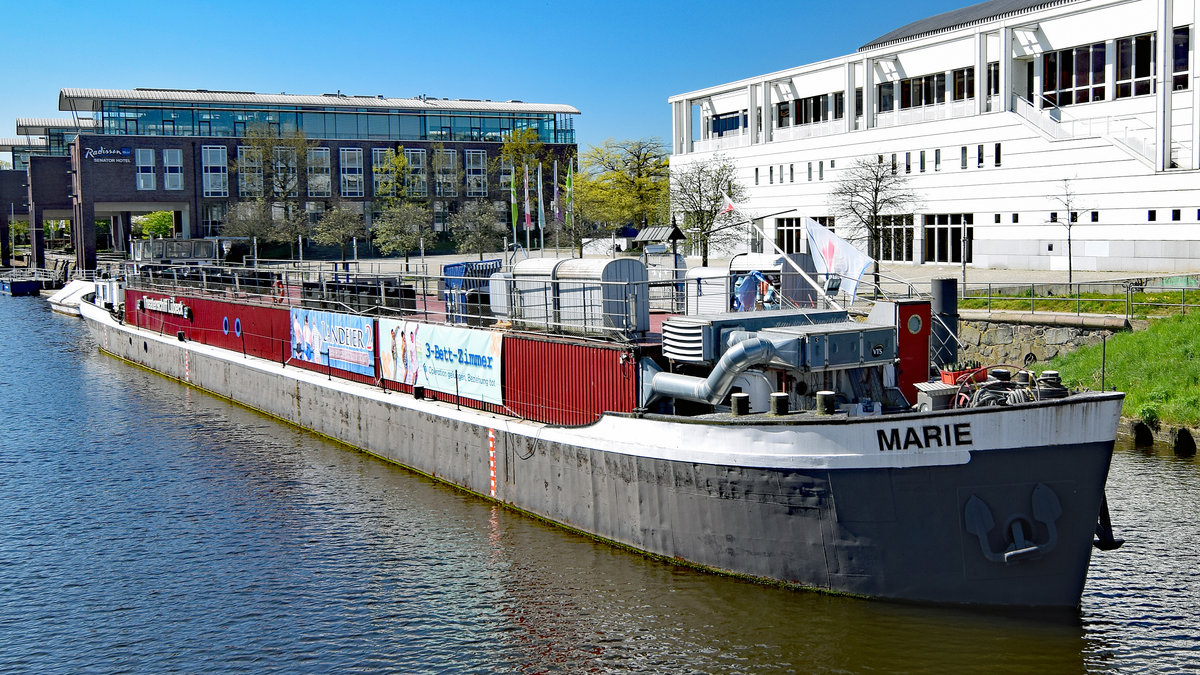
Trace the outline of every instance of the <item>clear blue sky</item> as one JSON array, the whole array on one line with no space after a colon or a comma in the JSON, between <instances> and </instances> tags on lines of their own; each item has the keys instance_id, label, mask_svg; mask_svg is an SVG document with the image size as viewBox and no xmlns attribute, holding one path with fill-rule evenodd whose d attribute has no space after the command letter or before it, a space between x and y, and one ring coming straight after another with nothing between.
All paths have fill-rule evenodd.
<instances>
[{"instance_id":1,"label":"clear blue sky","mask_svg":"<svg viewBox=\"0 0 1200 675\"><path fill-rule=\"evenodd\" d=\"M333 92L367 95L508 99L573 105L583 113L575 121L580 148L614 137L620 139L671 135L667 96L854 52L859 45L914 20L971 4L970 0L925 0L920 3L872 0L844 4L805 0L752 2L658 1L596 3L535 1L363 2L356 0L269 2L60 2L4 2L0 17L6 35L0 58L0 137L14 137L17 117L67 117L56 108L60 88L196 88L310 94Z\"/></svg>"}]
</instances>

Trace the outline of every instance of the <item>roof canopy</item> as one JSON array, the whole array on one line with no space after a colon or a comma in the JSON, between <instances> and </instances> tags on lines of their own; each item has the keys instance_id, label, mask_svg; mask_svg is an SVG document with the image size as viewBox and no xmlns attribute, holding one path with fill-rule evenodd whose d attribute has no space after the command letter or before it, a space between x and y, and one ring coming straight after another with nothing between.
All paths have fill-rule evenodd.
<instances>
[{"instance_id":1,"label":"roof canopy","mask_svg":"<svg viewBox=\"0 0 1200 675\"><path fill-rule=\"evenodd\" d=\"M919 20L892 31L860 47L859 51L925 35L932 34L960 26L1022 12L1039 7L1072 2L1076 0L991 0Z\"/></svg>"}]
</instances>

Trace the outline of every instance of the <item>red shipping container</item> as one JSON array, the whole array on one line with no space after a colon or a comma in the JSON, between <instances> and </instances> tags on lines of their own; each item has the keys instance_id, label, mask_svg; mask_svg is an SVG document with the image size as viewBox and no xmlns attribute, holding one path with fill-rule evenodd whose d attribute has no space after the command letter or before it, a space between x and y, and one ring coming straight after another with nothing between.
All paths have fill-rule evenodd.
<instances>
[{"instance_id":1,"label":"red shipping container","mask_svg":"<svg viewBox=\"0 0 1200 675\"><path fill-rule=\"evenodd\" d=\"M594 422L605 412L630 412L636 407L637 377L635 353L627 346L592 342L544 339L529 336L505 335L503 343L504 398L506 406L520 417L560 425L586 425Z\"/></svg>"}]
</instances>

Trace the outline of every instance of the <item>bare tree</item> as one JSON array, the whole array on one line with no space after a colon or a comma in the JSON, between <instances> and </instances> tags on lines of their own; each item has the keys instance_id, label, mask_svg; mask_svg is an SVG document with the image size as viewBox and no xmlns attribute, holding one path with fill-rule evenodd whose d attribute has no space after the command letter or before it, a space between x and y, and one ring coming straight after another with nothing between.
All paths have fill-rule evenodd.
<instances>
[{"instance_id":1,"label":"bare tree","mask_svg":"<svg viewBox=\"0 0 1200 675\"><path fill-rule=\"evenodd\" d=\"M682 214L685 233L691 245L700 248L703 266L708 264L710 248L735 242L745 236L747 224L739 224L743 218L725 208L725 195L735 203L745 198L746 190L736 179L737 167L725 156L718 154L706 160L689 163L681 167L672 167L670 174L670 188L672 211Z\"/></svg>"},{"instance_id":2,"label":"bare tree","mask_svg":"<svg viewBox=\"0 0 1200 675\"><path fill-rule=\"evenodd\" d=\"M1061 183L1061 191L1052 198L1064 212L1063 217L1057 221L1065 227L1067 236L1068 284L1073 284L1072 228L1078 221L1078 215L1081 208L1079 195L1075 190L1070 179L1064 178ZM1059 216L1056 210L1052 214L1051 223Z\"/></svg>"},{"instance_id":3,"label":"bare tree","mask_svg":"<svg viewBox=\"0 0 1200 675\"><path fill-rule=\"evenodd\" d=\"M873 271L875 287L879 288L879 246L884 225L884 216L908 214L919 204L918 196L910 187L906 176L897 170L895 163L885 162L882 155L855 158L844 171L830 193L830 207L841 235L849 241L865 243L868 255L875 260Z\"/></svg>"}]
</instances>

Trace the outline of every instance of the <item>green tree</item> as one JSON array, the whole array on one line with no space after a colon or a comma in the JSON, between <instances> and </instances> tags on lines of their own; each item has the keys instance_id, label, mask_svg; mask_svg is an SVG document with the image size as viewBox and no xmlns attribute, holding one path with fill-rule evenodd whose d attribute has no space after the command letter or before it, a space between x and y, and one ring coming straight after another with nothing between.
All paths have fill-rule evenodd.
<instances>
[{"instance_id":1,"label":"green tree","mask_svg":"<svg viewBox=\"0 0 1200 675\"><path fill-rule=\"evenodd\" d=\"M386 151L383 161L373 165L373 173L377 180L377 187L375 191L376 199L386 208L394 207L406 201L408 196L406 182L409 176L410 164L402 146L394 149L390 148Z\"/></svg>"},{"instance_id":2,"label":"green tree","mask_svg":"<svg viewBox=\"0 0 1200 675\"><path fill-rule=\"evenodd\" d=\"M432 219L431 212L424 203L411 202L399 204L385 208L381 215L374 221L372 229L375 243L383 254L388 255L402 253L407 264L411 252L419 249L423 240L432 241L434 234L431 223Z\"/></svg>"},{"instance_id":3,"label":"green tree","mask_svg":"<svg viewBox=\"0 0 1200 675\"><path fill-rule=\"evenodd\" d=\"M346 259L346 246L356 237L365 237L365 231L362 215L342 206L338 206L324 214L318 222L314 231L313 240L322 245L340 245L342 261Z\"/></svg>"},{"instance_id":4,"label":"green tree","mask_svg":"<svg viewBox=\"0 0 1200 675\"><path fill-rule=\"evenodd\" d=\"M546 169L544 164L547 157L547 151L545 144L541 142L538 132L535 128L527 128L512 131L505 134L499 157L501 161L515 168L513 172L523 178L524 167L529 167L532 176L536 171L536 167L540 164Z\"/></svg>"},{"instance_id":5,"label":"green tree","mask_svg":"<svg viewBox=\"0 0 1200 675\"><path fill-rule=\"evenodd\" d=\"M682 214L683 229L692 247L701 250L702 265L708 265L710 248L731 244L745 237L748 225L739 223L746 219L735 212L725 209L725 195L735 203L745 199L746 189L736 180L737 170L735 165L723 155L717 154L707 160L691 162L671 169L670 176L671 208L677 213Z\"/></svg>"},{"instance_id":6,"label":"green tree","mask_svg":"<svg viewBox=\"0 0 1200 675\"><path fill-rule=\"evenodd\" d=\"M580 156L581 171L594 177L604 190L599 196L608 202L607 207L622 224L631 223L638 227L668 222L669 216L663 206L664 202L669 202L669 156L665 142L657 138L617 141L611 138Z\"/></svg>"},{"instance_id":7,"label":"green tree","mask_svg":"<svg viewBox=\"0 0 1200 675\"><path fill-rule=\"evenodd\" d=\"M477 253L482 261L484 252L495 252L499 249L508 230L505 224L497 215L496 210L488 200L473 200L466 203L464 207L450 217L449 226L456 244L456 250L460 253Z\"/></svg>"},{"instance_id":8,"label":"green tree","mask_svg":"<svg viewBox=\"0 0 1200 675\"><path fill-rule=\"evenodd\" d=\"M159 237L161 238L170 237L174 231L174 214L170 211L155 211L139 217L139 221L143 237L149 238Z\"/></svg>"}]
</instances>

